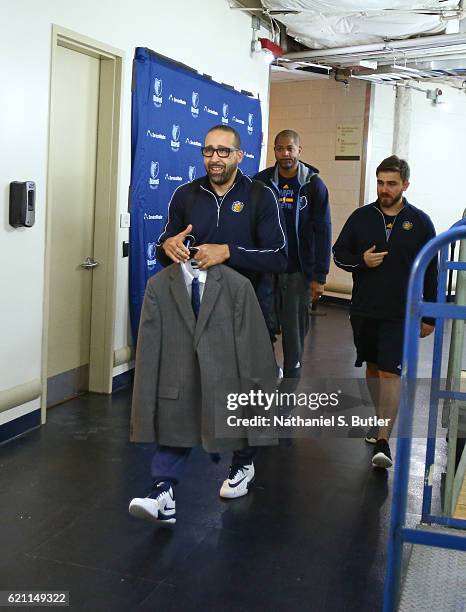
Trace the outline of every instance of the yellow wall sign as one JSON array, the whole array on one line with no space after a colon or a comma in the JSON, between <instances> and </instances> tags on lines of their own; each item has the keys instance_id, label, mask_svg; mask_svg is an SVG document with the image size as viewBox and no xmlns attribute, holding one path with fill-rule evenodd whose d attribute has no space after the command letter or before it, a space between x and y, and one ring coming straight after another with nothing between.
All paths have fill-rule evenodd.
<instances>
[{"instance_id":1,"label":"yellow wall sign","mask_svg":"<svg viewBox=\"0 0 466 612\"><path fill-rule=\"evenodd\" d=\"M351 160L355 161L360 160L361 156L362 140L362 129L360 125L354 124L338 124L336 132L336 141L335 160Z\"/></svg>"}]
</instances>

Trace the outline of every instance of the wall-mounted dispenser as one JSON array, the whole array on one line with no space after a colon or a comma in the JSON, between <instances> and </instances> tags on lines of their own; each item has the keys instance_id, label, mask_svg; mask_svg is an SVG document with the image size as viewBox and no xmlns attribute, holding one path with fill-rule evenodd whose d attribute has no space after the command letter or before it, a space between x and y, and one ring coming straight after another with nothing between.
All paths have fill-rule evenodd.
<instances>
[{"instance_id":1,"label":"wall-mounted dispenser","mask_svg":"<svg viewBox=\"0 0 466 612\"><path fill-rule=\"evenodd\" d=\"M9 223L14 227L33 227L35 220L35 197L36 187L35 182L31 181L20 182L15 181L10 183L9 214Z\"/></svg>"}]
</instances>

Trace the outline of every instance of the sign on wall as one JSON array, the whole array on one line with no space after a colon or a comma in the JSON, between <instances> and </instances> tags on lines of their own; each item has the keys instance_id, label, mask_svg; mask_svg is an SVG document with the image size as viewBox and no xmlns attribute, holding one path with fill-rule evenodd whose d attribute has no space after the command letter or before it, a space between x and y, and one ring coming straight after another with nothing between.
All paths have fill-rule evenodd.
<instances>
[{"instance_id":1,"label":"sign on wall","mask_svg":"<svg viewBox=\"0 0 466 612\"><path fill-rule=\"evenodd\" d=\"M146 281L161 268L156 257L156 243L163 229L171 196L178 186L205 174L201 150L206 132L216 124L229 125L239 132L244 153L241 169L246 174L252 175L258 171L262 144L262 120L259 100L214 81L186 67L161 56L140 46L136 50L133 66L132 111L132 163L129 205L131 213L129 277L131 326L136 338Z\"/></svg>"},{"instance_id":2,"label":"sign on wall","mask_svg":"<svg viewBox=\"0 0 466 612\"><path fill-rule=\"evenodd\" d=\"M357 124L337 124L336 141L335 160L349 160L356 161L360 160L362 145L362 127Z\"/></svg>"}]
</instances>

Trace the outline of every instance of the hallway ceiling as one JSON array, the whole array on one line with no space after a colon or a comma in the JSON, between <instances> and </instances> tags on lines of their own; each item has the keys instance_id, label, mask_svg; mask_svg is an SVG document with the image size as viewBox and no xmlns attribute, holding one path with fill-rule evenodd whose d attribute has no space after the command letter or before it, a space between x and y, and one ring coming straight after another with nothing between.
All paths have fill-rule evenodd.
<instances>
[{"instance_id":1,"label":"hallway ceiling","mask_svg":"<svg viewBox=\"0 0 466 612\"><path fill-rule=\"evenodd\" d=\"M322 65L331 68L334 74L342 74L344 78L355 77L388 84L435 79L466 89L466 11L466 0L368 0L364 2L359 0L240 0L235 3L269 23L273 34L280 32L280 42L286 53L274 63L282 68L277 72L272 65L272 80L289 79L283 71L287 69L293 75L307 72L309 78L329 78L314 71L313 65Z\"/></svg>"},{"instance_id":2,"label":"hallway ceiling","mask_svg":"<svg viewBox=\"0 0 466 612\"><path fill-rule=\"evenodd\" d=\"M458 15L459 0L426 0L422 2L409 0L371 0L364 2L356 0L262 0L263 8L274 14L274 17L286 26L288 34L310 49L315 49L359 45L402 39L420 35L444 33L448 21L455 19ZM290 10L297 11L296 14L286 12Z\"/></svg>"}]
</instances>

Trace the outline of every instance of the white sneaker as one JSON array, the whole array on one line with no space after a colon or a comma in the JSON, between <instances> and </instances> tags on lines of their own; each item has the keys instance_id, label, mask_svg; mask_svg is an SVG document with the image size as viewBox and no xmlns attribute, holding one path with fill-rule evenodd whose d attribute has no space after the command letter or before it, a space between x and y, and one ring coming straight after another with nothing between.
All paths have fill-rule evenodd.
<instances>
[{"instance_id":1,"label":"white sneaker","mask_svg":"<svg viewBox=\"0 0 466 612\"><path fill-rule=\"evenodd\" d=\"M375 468L381 468L386 469L393 466L393 461L392 459L389 445L387 440L383 439L379 439L376 443L374 448L372 460L372 466Z\"/></svg>"},{"instance_id":2,"label":"white sneaker","mask_svg":"<svg viewBox=\"0 0 466 612\"><path fill-rule=\"evenodd\" d=\"M172 487L161 482L157 487L150 495L145 498L135 498L131 500L129 507L129 513L136 518L147 519L159 523L176 524L176 505Z\"/></svg>"},{"instance_id":3,"label":"white sneaker","mask_svg":"<svg viewBox=\"0 0 466 612\"><path fill-rule=\"evenodd\" d=\"M229 499L243 496L248 493L249 485L253 482L255 473L254 464L252 463L249 465L231 466L228 478L224 481L220 490L220 497Z\"/></svg>"}]
</instances>

